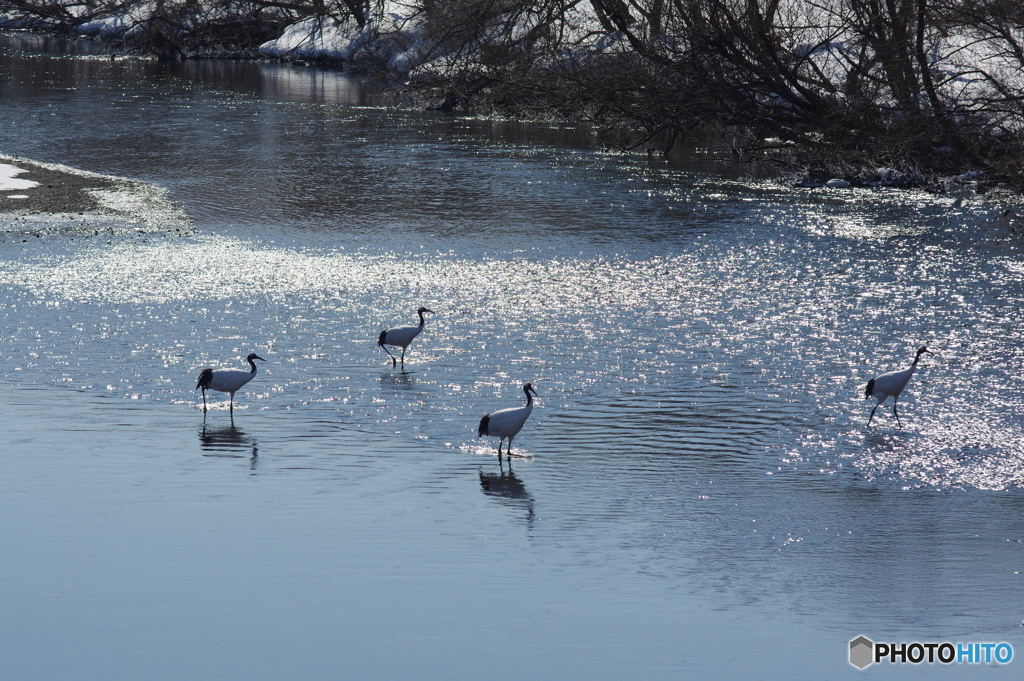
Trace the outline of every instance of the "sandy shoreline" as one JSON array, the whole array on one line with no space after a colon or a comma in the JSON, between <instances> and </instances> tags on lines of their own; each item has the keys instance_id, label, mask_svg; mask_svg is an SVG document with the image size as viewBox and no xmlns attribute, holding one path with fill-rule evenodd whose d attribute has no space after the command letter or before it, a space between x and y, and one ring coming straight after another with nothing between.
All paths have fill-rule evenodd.
<instances>
[{"instance_id":1,"label":"sandy shoreline","mask_svg":"<svg viewBox=\"0 0 1024 681\"><path fill-rule=\"evenodd\" d=\"M188 225L188 219L184 211L169 200L164 189L147 182L85 171L62 165L43 163L20 157L0 153L0 164L15 166L25 172L16 173L16 180L38 183L30 187L4 188L0 183L0 229L27 220L31 221L42 220L55 223L82 220L84 216L89 221L115 221L142 224L159 229Z\"/></svg>"},{"instance_id":2,"label":"sandy shoreline","mask_svg":"<svg viewBox=\"0 0 1024 681\"><path fill-rule=\"evenodd\" d=\"M88 190L117 190L121 185L116 178L91 173L77 172L48 164L42 164L19 157L0 154L0 163L9 164L25 170L17 175L17 179L38 182L37 186L0 191L0 213L64 213L95 212L101 209L100 204ZM27 198L12 198L25 195Z\"/></svg>"}]
</instances>

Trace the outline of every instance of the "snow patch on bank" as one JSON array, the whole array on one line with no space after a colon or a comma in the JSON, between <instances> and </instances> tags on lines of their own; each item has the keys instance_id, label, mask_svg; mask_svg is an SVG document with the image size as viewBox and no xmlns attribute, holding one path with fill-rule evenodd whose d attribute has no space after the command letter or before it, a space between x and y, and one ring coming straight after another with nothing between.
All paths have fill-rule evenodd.
<instances>
[{"instance_id":1,"label":"snow patch on bank","mask_svg":"<svg viewBox=\"0 0 1024 681\"><path fill-rule=\"evenodd\" d=\"M325 18L309 18L288 27L279 38L267 42L260 46L259 53L265 56L278 57L331 59L349 61L357 51L373 37L375 31L368 25L361 28L354 21L342 22Z\"/></svg>"},{"instance_id":2,"label":"snow patch on bank","mask_svg":"<svg viewBox=\"0 0 1024 681\"><path fill-rule=\"evenodd\" d=\"M76 28L81 34L103 38L111 38L116 36L127 37L140 32L142 23L146 16L140 8L134 8L127 13L115 16L97 19L80 24Z\"/></svg>"},{"instance_id":3,"label":"snow patch on bank","mask_svg":"<svg viewBox=\"0 0 1024 681\"><path fill-rule=\"evenodd\" d=\"M26 170L10 164L0 163L0 191L26 190L38 186L39 183L31 180L20 179L15 176L27 172Z\"/></svg>"}]
</instances>

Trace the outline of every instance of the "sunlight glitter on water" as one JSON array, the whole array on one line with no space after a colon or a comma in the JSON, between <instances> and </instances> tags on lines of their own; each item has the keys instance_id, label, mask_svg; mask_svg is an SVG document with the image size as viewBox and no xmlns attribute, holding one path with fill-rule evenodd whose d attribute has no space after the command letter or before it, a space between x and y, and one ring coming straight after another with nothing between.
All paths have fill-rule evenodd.
<instances>
[{"instance_id":1,"label":"sunlight glitter on water","mask_svg":"<svg viewBox=\"0 0 1024 681\"><path fill-rule=\"evenodd\" d=\"M91 324L77 315L75 351L38 344L17 371L30 371L48 363L64 377L84 385L108 384L104 377L123 372L113 351L103 358L115 366L96 369L85 344L128 346L134 356L160 358L164 369L157 380L129 370L118 389L179 403L192 401L179 375L218 345L223 359L265 346L275 357L261 378L270 387L249 389L247 398L265 409L338 406L347 418L408 436L451 440L487 395L497 399L509 385L531 379L546 387L547 447L627 445L636 451L755 452L819 466L821 456L838 454L865 477L891 476L917 484L1001 489L1022 484L1015 433L955 424L962 395L944 377L981 349L974 340L964 358L959 349L964 313L974 317L975 337L1013 333L1003 310L1014 301L972 281L989 279L993 263L958 259L949 246L927 245L927 261L916 248L879 250L872 241L836 246L820 239L758 244L754 250L740 240L698 243L696 250L669 256L552 257L539 247L509 259L465 259L446 254L280 245L248 238L204 235L181 238L124 239L57 254L45 249L4 265L0 283L25 291L24 306L39 300L55 301L45 313L62 317L60 303L121 310ZM933 434L909 439L899 455L886 455L885 438L859 431L863 403L853 399L869 376L905 362L908 345L893 343L887 357L859 342L872 324L881 331L894 323L892 300L914 300L918 340L940 348L940 361L915 378L914 387L928 387L929 401L915 405L914 389L904 399L914 428ZM421 427L403 427L390 398L360 417L355 406L371 397L353 376L372 369L374 329L410 323L411 308L422 302L438 311L410 357L441 377L418 376L399 393L398 410L413 408L425 414ZM994 412L1021 408L1015 378L1005 377L985 392ZM973 438L992 450L992 465L953 465L946 452L965 448ZM800 428L835 429L832 439L805 439L795 452L786 442ZM877 280L866 265L885 262L888 275ZM22 329L27 339L41 336L31 324ZM999 285L1016 289L1018 275Z\"/></svg>"},{"instance_id":2,"label":"sunlight glitter on water","mask_svg":"<svg viewBox=\"0 0 1024 681\"><path fill-rule=\"evenodd\" d=\"M237 239L211 236L197 242L131 243L95 247L67 257L27 258L4 269L0 282L28 284L34 294L68 299L143 304L199 299L232 299L255 295L285 295L336 290L362 295L383 290L402 292L421 287L458 305L469 299L501 298L501 303L536 314L552 306L634 307L644 301L672 299L687 293L682 283L697 265L692 259L675 258L638 262L626 260L510 260L460 261L436 254L413 257L391 254L314 252L270 247Z\"/></svg>"}]
</instances>

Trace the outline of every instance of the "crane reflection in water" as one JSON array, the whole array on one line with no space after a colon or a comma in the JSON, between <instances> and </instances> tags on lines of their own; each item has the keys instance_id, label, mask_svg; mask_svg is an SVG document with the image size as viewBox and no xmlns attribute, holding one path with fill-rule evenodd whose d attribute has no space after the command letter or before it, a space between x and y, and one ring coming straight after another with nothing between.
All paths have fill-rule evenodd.
<instances>
[{"instance_id":1,"label":"crane reflection in water","mask_svg":"<svg viewBox=\"0 0 1024 681\"><path fill-rule=\"evenodd\" d=\"M404 372L396 374L392 372L384 373L380 378L380 385L385 388L392 390L397 394L397 391L408 391L414 389L417 384L415 377L409 372Z\"/></svg>"},{"instance_id":2,"label":"crane reflection in water","mask_svg":"<svg viewBox=\"0 0 1024 681\"><path fill-rule=\"evenodd\" d=\"M208 427L205 418L199 433L200 446L204 456L211 457L238 458L250 458L250 469L256 469L258 465L258 444L255 438L247 434L236 426L232 418L228 426Z\"/></svg>"},{"instance_id":3,"label":"crane reflection in water","mask_svg":"<svg viewBox=\"0 0 1024 681\"><path fill-rule=\"evenodd\" d=\"M513 471L511 461L508 462L506 471L505 463L499 460L499 473L486 473L479 469L479 477L481 488L485 495L496 499L501 503L515 510L524 512L528 527L532 527L534 516L534 501L523 482Z\"/></svg>"}]
</instances>

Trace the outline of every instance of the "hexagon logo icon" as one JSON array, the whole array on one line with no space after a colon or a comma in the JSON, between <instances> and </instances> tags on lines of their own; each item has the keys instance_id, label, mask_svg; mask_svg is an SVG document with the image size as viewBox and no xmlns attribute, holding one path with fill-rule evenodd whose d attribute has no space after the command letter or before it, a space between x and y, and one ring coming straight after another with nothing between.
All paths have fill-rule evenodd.
<instances>
[{"instance_id":1,"label":"hexagon logo icon","mask_svg":"<svg viewBox=\"0 0 1024 681\"><path fill-rule=\"evenodd\" d=\"M873 663L873 642L864 636L860 636L850 642L849 647L849 663L859 669L863 669Z\"/></svg>"}]
</instances>

